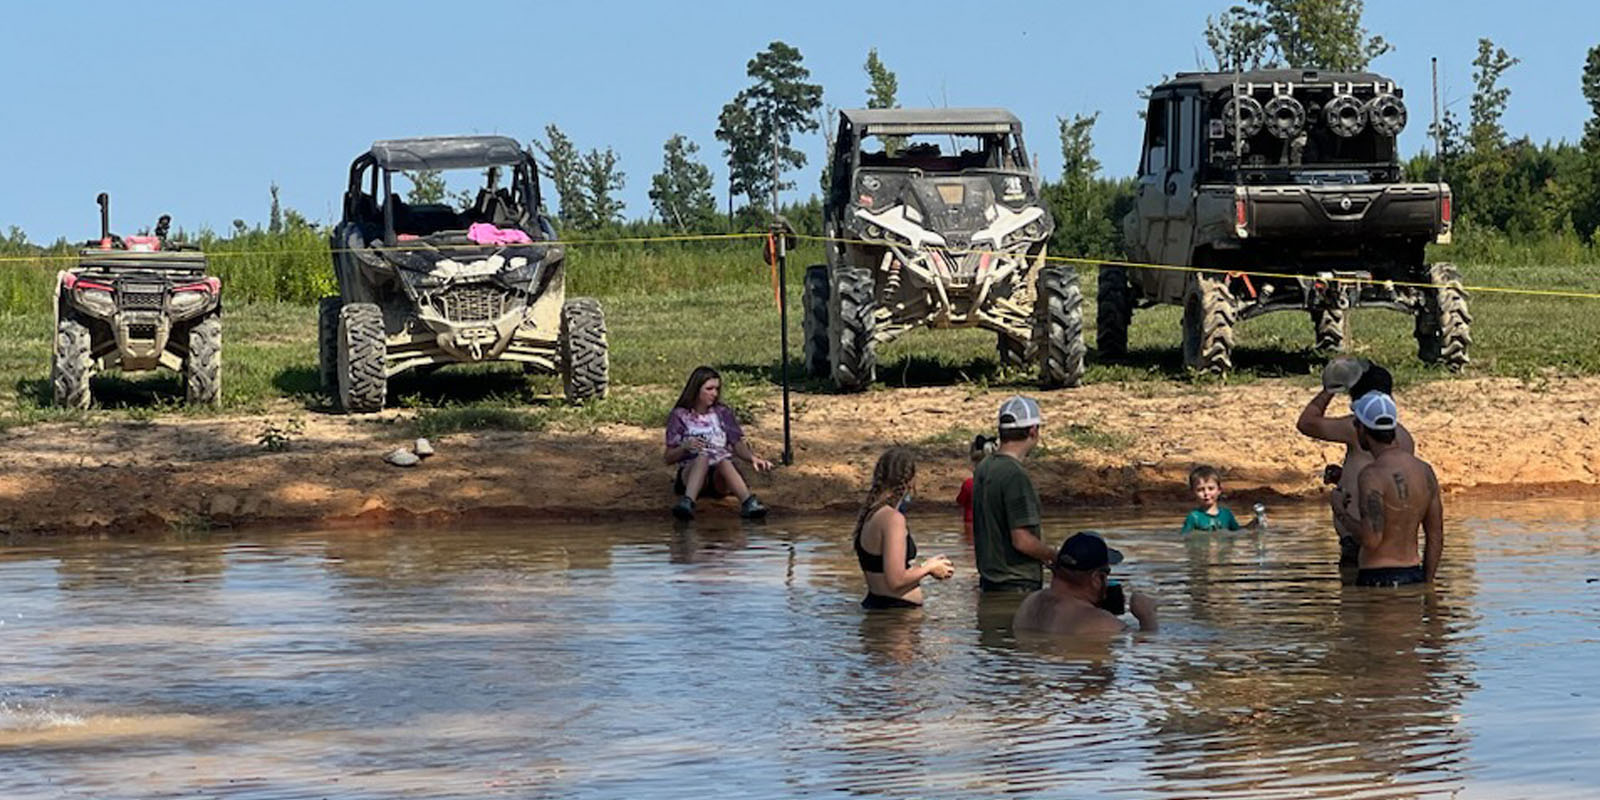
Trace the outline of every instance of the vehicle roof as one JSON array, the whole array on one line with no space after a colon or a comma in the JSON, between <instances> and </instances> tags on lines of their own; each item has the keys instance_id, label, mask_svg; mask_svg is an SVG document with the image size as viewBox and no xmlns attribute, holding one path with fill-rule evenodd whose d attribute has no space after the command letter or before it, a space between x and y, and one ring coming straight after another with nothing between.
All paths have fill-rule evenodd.
<instances>
[{"instance_id":1,"label":"vehicle roof","mask_svg":"<svg viewBox=\"0 0 1600 800\"><path fill-rule=\"evenodd\" d=\"M860 128L863 135L932 133L941 134L964 134L1005 133L1020 125L1019 119L1008 111L998 108L929 108L925 109L841 109L840 114L855 127Z\"/></svg>"},{"instance_id":2,"label":"vehicle roof","mask_svg":"<svg viewBox=\"0 0 1600 800\"><path fill-rule=\"evenodd\" d=\"M1239 72L1180 72L1172 78L1153 88L1156 90L1195 86L1206 92L1215 92L1231 88L1235 82L1260 84L1273 83L1293 83L1303 85L1327 85L1334 82L1371 84L1375 82L1392 83L1391 79L1375 73L1302 69L1263 69Z\"/></svg>"},{"instance_id":3,"label":"vehicle roof","mask_svg":"<svg viewBox=\"0 0 1600 800\"><path fill-rule=\"evenodd\" d=\"M528 155L515 140L509 137L490 135L472 135L468 136L436 136L374 141L369 153L379 167L392 170L444 170L518 164Z\"/></svg>"}]
</instances>

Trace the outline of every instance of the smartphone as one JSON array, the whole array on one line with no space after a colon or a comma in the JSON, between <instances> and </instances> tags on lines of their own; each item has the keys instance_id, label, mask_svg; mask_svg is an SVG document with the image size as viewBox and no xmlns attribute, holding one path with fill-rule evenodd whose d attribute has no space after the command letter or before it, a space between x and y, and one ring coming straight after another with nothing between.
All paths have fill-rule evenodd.
<instances>
[{"instance_id":1,"label":"smartphone","mask_svg":"<svg viewBox=\"0 0 1600 800\"><path fill-rule=\"evenodd\" d=\"M1330 464L1325 467L1323 475L1323 482L1328 485L1336 485L1342 480L1342 466L1334 464Z\"/></svg>"}]
</instances>

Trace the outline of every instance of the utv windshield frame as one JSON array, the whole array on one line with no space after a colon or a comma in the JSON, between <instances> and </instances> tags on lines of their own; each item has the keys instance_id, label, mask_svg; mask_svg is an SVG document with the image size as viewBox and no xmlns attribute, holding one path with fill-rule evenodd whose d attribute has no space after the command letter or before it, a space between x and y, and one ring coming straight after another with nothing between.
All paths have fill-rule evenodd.
<instances>
[{"instance_id":1,"label":"utv windshield frame","mask_svg":"<svg viewBox=\"0 0 1600 800\"><path fill-rule=\"evenodd\" d=\"M537 164L530 153L507 136L459 136L378 141L352 162L342 215L347 222L375 222L381 217L384 246L394 246L397 242L393 185L393 173L426 170L446 172L510 167L509 198L513 206L521 210L519 227L536 240L551 238L554 233L541 224L540 211L542 207ZM487 182L480 192L492 189Z\"/></svg>"},{"instance_id":2,"label":"utv windshield frame","mask_svg":"<svg viewBox=\"0 0 1600 800\"><path fill-rule=\"evenodd\" d=\"M842 111L836 140L830 195L831 205L841 209L849 203L855 178L863 170L903 171L918 177L930 175L1015 174L1033 178L1034 171L1022 136L1020 120L1003 109L859 109ZM930 170L914 163L915 157L885 157L884 163L863 163L863 149L867 138L884 140L911 136L948 136L977 137L983 142L984 165ZM960 160L965 151L949 154L940 151L938 158Z\"/></svg>"}]
</instances>

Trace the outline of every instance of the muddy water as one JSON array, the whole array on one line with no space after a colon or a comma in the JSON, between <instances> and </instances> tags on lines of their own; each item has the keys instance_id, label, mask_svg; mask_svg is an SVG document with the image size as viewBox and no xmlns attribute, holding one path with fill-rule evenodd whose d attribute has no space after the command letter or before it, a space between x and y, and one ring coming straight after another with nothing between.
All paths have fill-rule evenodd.
<instances>
[{"instance_id":1,"label":"muddy water","mask_svg":"<svg viewBox=\"0 0 1600 800\"><path fill-rule=\"evenodd\" d=\"M56 543L0 548L0 796L7 798L215 797L246 798L702 797L829 795L964 797L1036 792L1049 797L1195 798L1586 797L1600 796L1600 582L1600 505L1528 503L1453 508L1444 569L1436 591L1342 589L1332 542L1312 509L1278 511L1266 536L1180 540L1173 532L1180 512L1142 520L1102 513L1049 520L1051 532L1096 526L1128 553L1123 578L1162 597L1163 631L1088 648L1014 637L1004 627L1009 605L978 600L969 552L943 515L912 515L922 550L953 555L958 578L929 587L926 611L865 615L844 520L749 525L712 517L684 530L662 525L370 533L348 531Z\"/></svg>"}]
</instances>

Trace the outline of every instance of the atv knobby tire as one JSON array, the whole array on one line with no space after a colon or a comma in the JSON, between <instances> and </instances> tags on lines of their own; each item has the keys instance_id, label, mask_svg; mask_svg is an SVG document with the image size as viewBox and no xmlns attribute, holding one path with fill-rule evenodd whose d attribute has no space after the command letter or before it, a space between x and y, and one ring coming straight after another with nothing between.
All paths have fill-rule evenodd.
<instances>
[{"instance_id":1,"label":"atv knobby tire","mask_svg":"<svg viewBox=\"0 0 1600 800\"><path fill-rule=\"evenodd\" d=\"M377 305L369 303L353 303L342 306L338 316L338 340L336 344L338 402L347 413L367 413L383 410L387 388L385 329L381 312Z\"/></svg>"},{"instance_id":2,"label":"atv knobby tire","mask_svg":"<svg viewBox=\"0 0 1600 800\"><path fill-rule=\"evenodd\" d=\"M91 335L88 329L71 310L63 309L58 319L52 358L52 383L54 404L60 407L78 409L88 409L91 403L90 381L94 365L91 353Z\"/></svg>"},{"instance_id":3,"label":"atv knobby tire","mask_svg":"<svg viewBox=\"0 0 1600 800\"><path fill-rule=\"evenodd\" d=\"M1120 266L1100 265L1097 278L1097 300L1096 345L1100 357L1116 358L1126 356L1128 344L1128 331L1133 311L1133 299L1126 269Z\"/></svg>"},{"instance_id":4,"label":"atv knobby tire","mask_svg":"<svg viewBox=\"0 0 1600 800\"><path fill-rule=\"evenodd\" d=\"M1331 352L1339 352L1344 350L1347 336L1347 309L1322 308L1310 310L1310 316L1312 321L1315 339L1315 348L1320 351Z\"/></svg>"},{"instance_id":5,"label":"atv knobby tire","mask_svg":"<svg viewBox=\"0 0 1600 800\"><path fill-rule=\"evenodd\" d=\"M876 301L871 270L841 265L832 275L830 306L830 363L835 384L842 391L862 391L875 379L876 356L874 339L876 330Z\"/></svg>"},{"instance_id":6,"label":"atv knobby tire","mask_svg":"<svg viewBox=\"0 0 1600 800\"><path fill-rule=\"evenodd\" d=\"M321 388L331 396L336 396L338 389L338 364L339 322L342 297L335 295L320 298L318 308L318 337L319 359L318 367Z\"/></svg>"},{"instance_id":7,"label":"atv knobby tire","mask_svg":"<svg viewBox=\"0 0 1600 800\"><path fill-rule=\"evenodd\" d=\"M808 376L819 378L827 377L829 370L829 308L830 300L828 267L824 265L812 265L805 270L803 290L803 360Z\"/></svg>"},{"instance_id":8,"label":"atv knobby tire","mask_svg":"<svg viewBox=\"0 0 1600 800\"><path fill-rule=\"evenodd\" d=\"M1224 373L1232 369L1231 352L1233 345L1233 328L1238 314L1231 293L1224 280L1212 273L1194 273L1188 278L1183 317L1183 351L1186 366L1199 372Z\"/></svg>"},{"instance_id":9,"label":"atv knobby tire","mask_svg":"<svg viewBox=\"0 0 1600 800\"><path fill-rule=\"evenodd\" d=\"M569 402L580 403L587 400L604 398L608 392L609 378L609 365L607 331L602 307L595 298L582 297L566 300L561 309L560 350L565 397Z\"/></svg>"},{"instance_id":10,"label":"atv knobby tire","mask_svg":"<svg viewBox=\"0 0 1600 800\"><path fill-rule=\"evenodd\" d=\"M1005 333L998 333L996 347L998 364L1004 368L1019 368L1026 367L1029 362L1029 353L1028 346L1018 342Z\"/></svg>"},{"instance_id":11,"label":"atv knobby tire","mask_svg":"<svg viewBox=\"0 0 1600 800\"><path fill-rule=\"evenodd\" d=\"M1432 287L1423 290L1423 302L1415 317L1415 337L1417 341L1419 359L1429 364L1442 364L1454 371L1461 371L1469 362L1471 316L1468 310L1466 294L1462 287L1459 273L1453 264L1441 263L1430 267L1428 280Z\"/></svg>"},{"instance_id":12,"label":"atv knobby tire","mask_svg":"<svg viewBox=\"0 0 1600 800\"><path fill-rule=\"evenodd\" d=\"M1083 336L1083 297L1075 270L1068 266L1048 266L1041 269L1038 279L1036 299L1039 322L1035 335L1041 338L1036 348L1041 357L1040 379L1047 388L1072 387L1079 384L1083 376L1085 351Z\"/></svg>"},{"instance_id":13,"label":"atv knobby tire","mask_svg":"<svg viewBox=\"0 0 1600 800\"><path fill-rule=\"evenodd\" d=\"M188 330L188 351L183 363L183 375L185 387L186 402L191 405L215 405L220 402L222 385L222 322L220 313L214 311L193 324Z\"/></svg>"}]
</instances>

